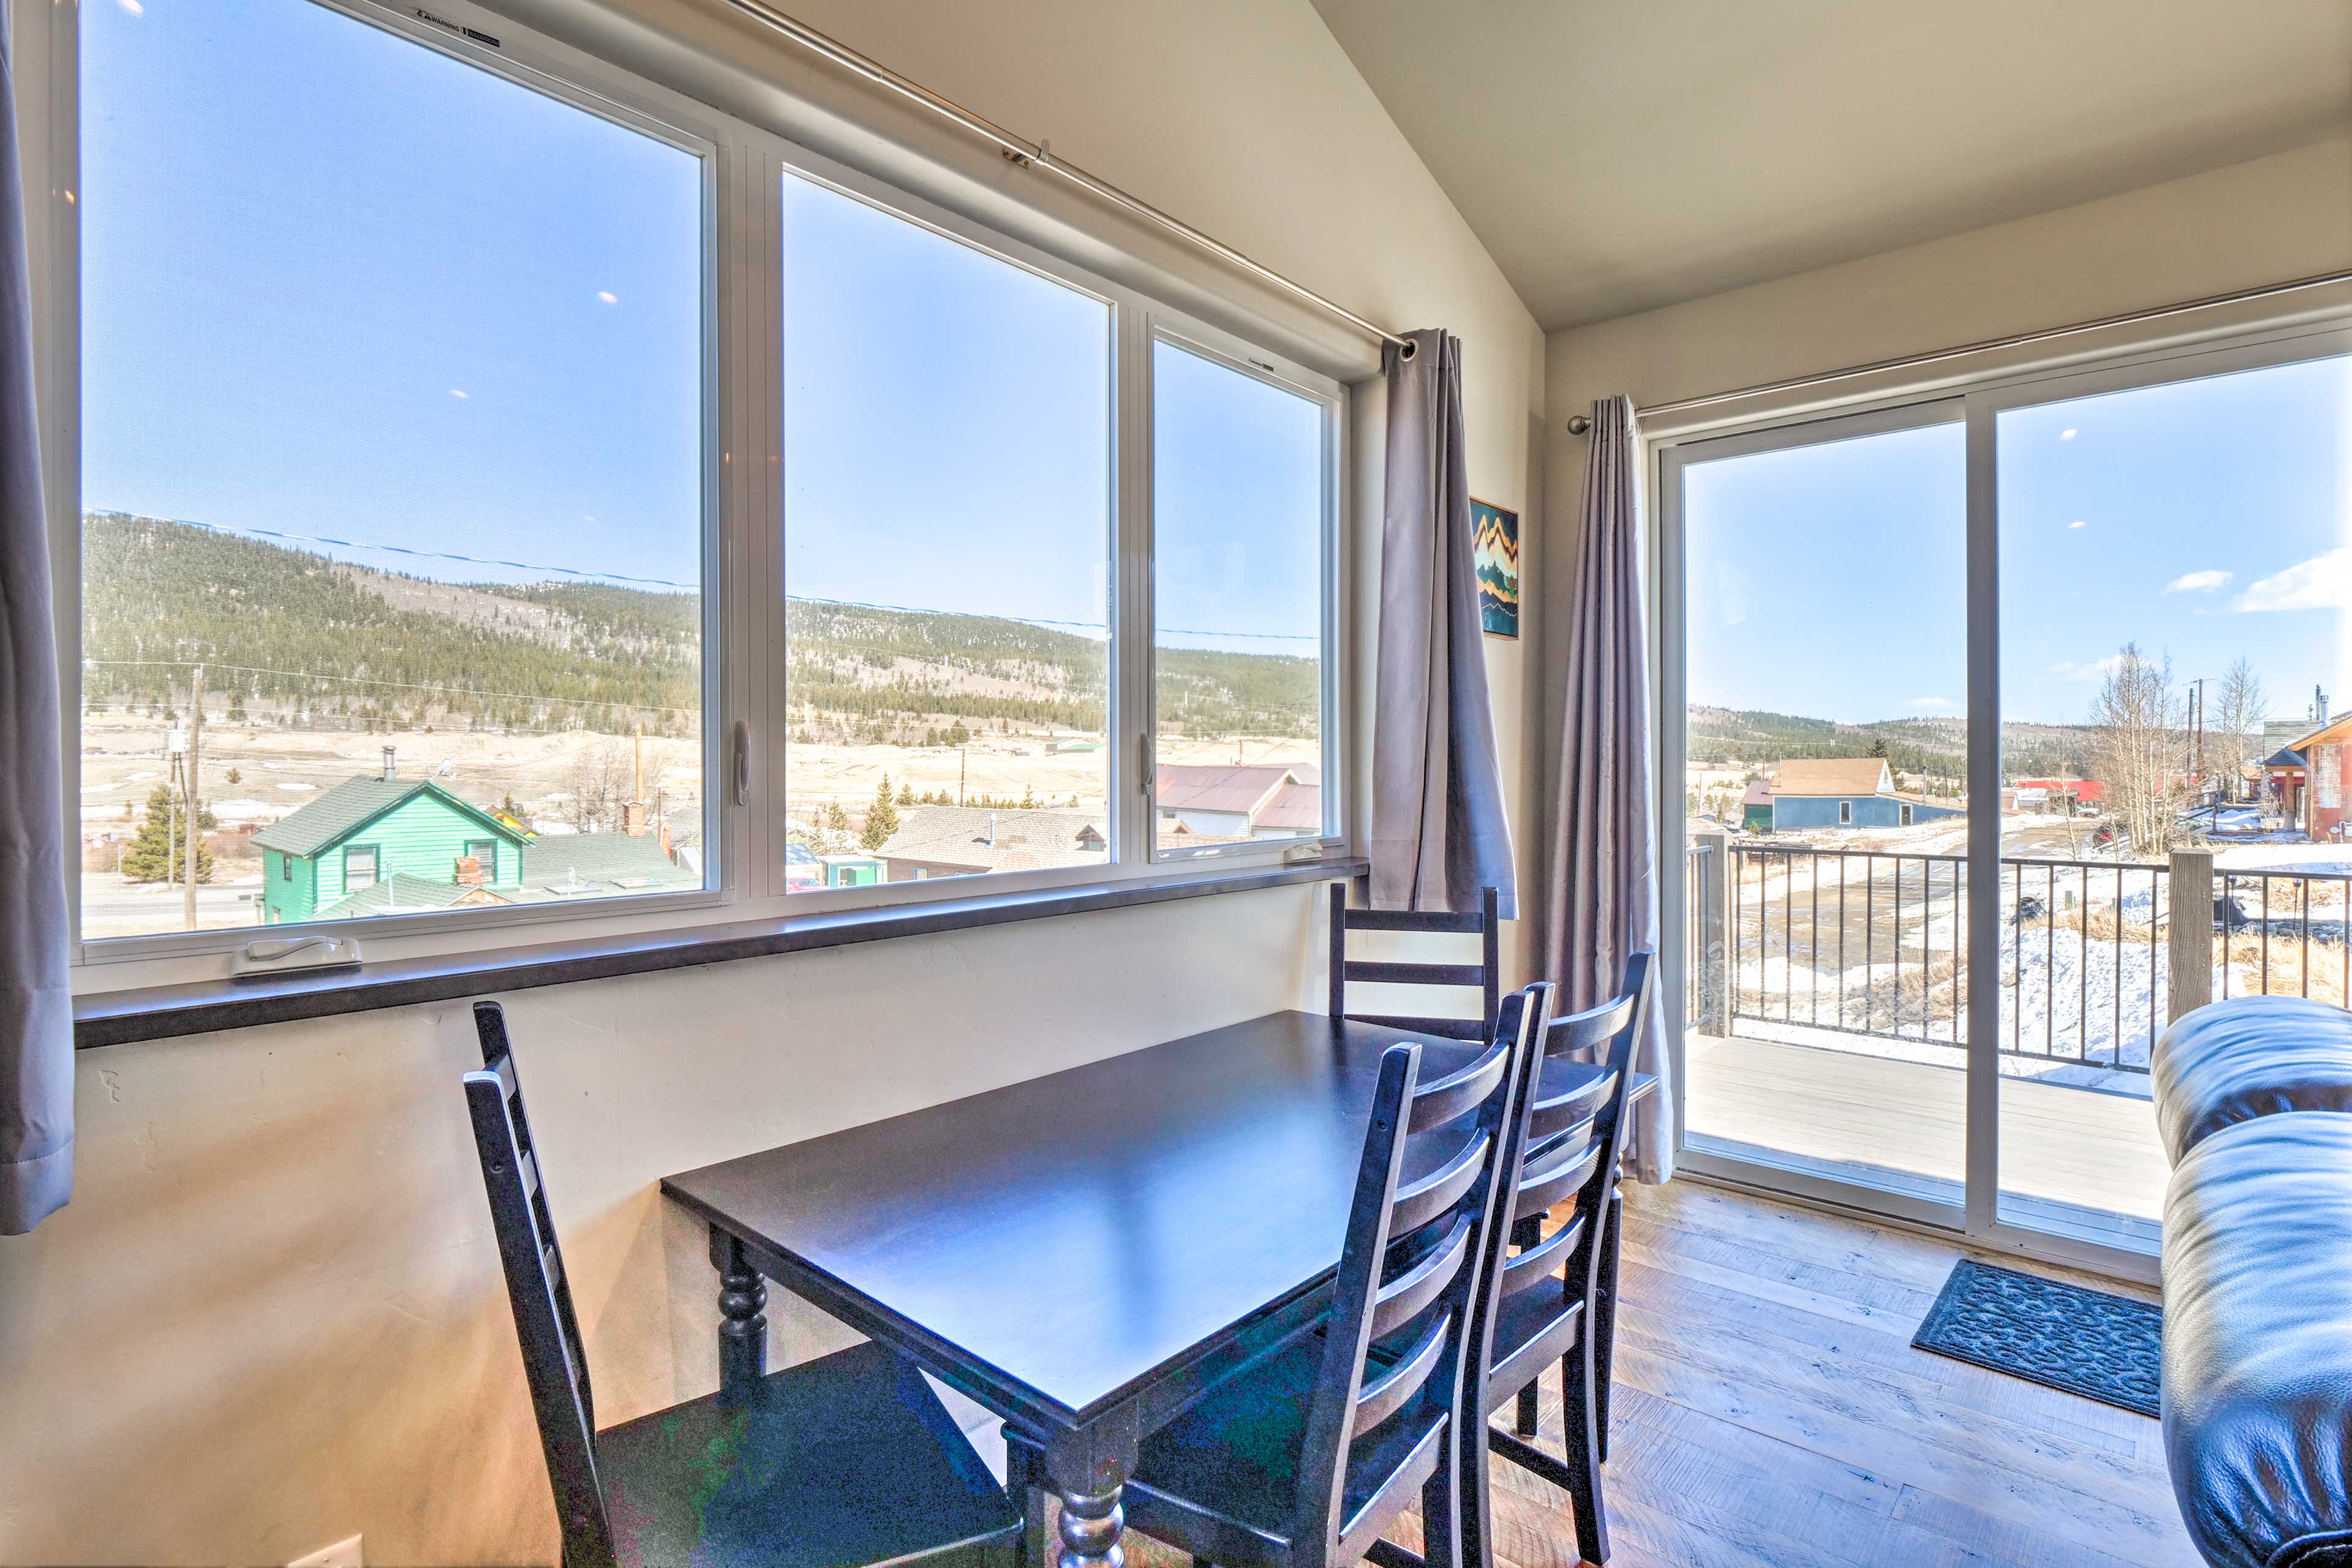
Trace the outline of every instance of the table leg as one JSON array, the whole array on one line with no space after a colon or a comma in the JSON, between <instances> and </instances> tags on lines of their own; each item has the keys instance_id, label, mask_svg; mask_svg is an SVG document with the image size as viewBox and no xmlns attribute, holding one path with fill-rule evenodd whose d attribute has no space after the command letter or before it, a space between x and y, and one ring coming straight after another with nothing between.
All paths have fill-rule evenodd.
<instances>
[{"instance_id":1,"label":"table leg","mask_svg":"<svg viewBox=\"0 0 2352 1568\"><path fill-rule=\"evenodd\" d=\"M1122 1483L1088 1495L1057 1491L1060 1506L1058 1531L1062 1547L1057 1568L1123 1568L1124 1554L1121 1538L1123 1533Z\"/></svg>"},{"instance_id":2,"label":"table leg","mask_svg":"<svg viewBox=\"0 0 2352 1568\"><path fill-rule=\"evenodd\" d=\"M713 1228L711 1237L712 1259L720 1271L719 1329L720 1392L734 1397L748 1393L764 1377L766 1351L765 1284L751 1264L740 1240Z\"/></svg>"}]
</instances>

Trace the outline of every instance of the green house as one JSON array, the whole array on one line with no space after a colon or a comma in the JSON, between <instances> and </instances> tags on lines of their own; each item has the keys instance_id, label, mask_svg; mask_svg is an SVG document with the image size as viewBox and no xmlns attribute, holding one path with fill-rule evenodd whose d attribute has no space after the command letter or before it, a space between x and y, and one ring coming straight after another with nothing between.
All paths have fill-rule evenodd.
<instances>
[{"instance_id":1,"label":"green house","mask_svg":"<svg viewBox=\"0 0 2352 1568\"><path fill-rule=\"evenodd\" d=\"M478 860L482 887L492 891L515 888L521 882L527 835L493 815L471 805L428 779L403 779L388 776L352 778L253 837L264 861L264 924L307 921L367 889L394 887L393 879L457 888L458 862L468 855ZM358 905L339 914L363 911Z\"/></svg>"}]
</instances>

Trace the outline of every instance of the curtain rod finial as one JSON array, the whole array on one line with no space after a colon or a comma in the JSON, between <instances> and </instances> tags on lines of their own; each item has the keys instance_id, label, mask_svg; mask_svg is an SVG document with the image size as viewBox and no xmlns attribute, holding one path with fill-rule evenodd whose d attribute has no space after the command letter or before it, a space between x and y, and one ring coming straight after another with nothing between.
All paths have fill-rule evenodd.
<instances>
[{"instance_id":1,"label":"curtain rod finial","mask_svg":"<svg viewBox=\"0 0 2352 1568\"><path fill-rule=\"evenodd\" d=\"M1578 415L1570 417L1566 423L1566 426L1570 435L1582 436L1588 434L1591 428L1591 421L1589 416Z\"/></svg>"}]
</instances>

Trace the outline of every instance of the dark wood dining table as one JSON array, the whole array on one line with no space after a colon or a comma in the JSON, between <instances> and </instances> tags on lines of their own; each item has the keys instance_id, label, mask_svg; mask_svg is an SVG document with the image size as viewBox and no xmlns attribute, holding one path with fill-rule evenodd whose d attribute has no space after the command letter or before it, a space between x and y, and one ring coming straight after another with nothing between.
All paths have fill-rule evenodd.
<instances>
[{"instance_id":1,"label":"dark wood dining table","mask_svg":"<svg viewBox=\"0 0 2352 1568\"><path fill-rule=\"evenodd\" d=\"M893 1349L1040 1441L1062 1512L1063 1568L1087 1568L1118 1560L1120 1494L1142 1439L1216 1378L1315 1319L1328 1303L1381 1053L1402 1039L1423 1042L1424 1075L1467 1061L1478 1047L1315 1014L1286 1011L667 1178L662 1190L707 1220L719 1286L722 1387L764 1373L764 1277Z\"/></svg>"}]
</instances>

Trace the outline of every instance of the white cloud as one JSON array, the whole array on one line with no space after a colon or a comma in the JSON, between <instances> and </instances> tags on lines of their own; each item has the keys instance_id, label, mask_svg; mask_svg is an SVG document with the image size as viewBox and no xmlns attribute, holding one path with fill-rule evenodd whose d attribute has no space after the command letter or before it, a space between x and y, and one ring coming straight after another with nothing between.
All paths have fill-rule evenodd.
<instances>
[{"instance_id":1,"label":"white cloud","mask_svg":"<svg viewBox=\"0 0 2352 1568\"><path fill-rule=\"evenodd\" d=\"M2241 612L2352 608L2352 547L2338 547L2251 584L2231 606Z\"/></svg>"},{"instance_id":2,"label":"white cloud","mask_svg":"<svg viewBox=\"0 0 2352 1568\"><path fill-rule=\"evenodd\" d=\"M1908 700L1906 706L1916 709L1929 710L1948 710L1954 706L1953 701L1946 697L1917 697Z\"/></svg>"},{"instance_id":3,"label":"white cloud","mask_svg":"<svg viewBox=\"0 0 2352 1568\"><path fill-rule=\"evenodd\" d=\"M463 390L452 388L450 394L453 397L462 400L467 399L468 394Z\"/></svg>"},{"instance_id":4,"label":"white cloud","mask_svg":"<svg viewBox=\"0 0 2352 1568\"><path fill-rule=\"evenodd\" d=\"M609 291L601 290L597 292L596 297L600 301L608 305L614 305L617 303L616 296Z\"/></svg>"},{"instance_id":5,"label":"white cloud","mask_svg":"<svg viewBox=\"0 0 2352 1568\"><path fill-rule=\"evenodd\" d=\"M2082 520L2077 520L2068 523L2069 530L2079 530L2085 527L2085 521Z\"/></svg>"},{"instance_id":6,"label":"white cloud","mask_svg":"<svg viewBox=\"0 0 2352 1568\"><path fill-rule=\"evenodd\" d=\"M2098 679L2117 667L2122 661L2123 655L2118 654L2103 658L2087 665L2073 661L2061 661L2052 667L2053 672L2063 679L2074 680L2090 680Z\"/></svg>"},{"instance_id":7,"label":"white cloud","mask_svg":"<svg viewBox=\"0 0 2352 1568\"><path fill-rule=\"evenodd\" d=\"M2078 431L2074 428L2067 428L2061 433L2060 439L2063 441L2071 441L2076 437Z\"/></svg>"},{"instance_id":8,"label":"white cloud","mask_svg":"<svg viewBox=\"0 0 2352 1568\"><path fill-rule=\"evenodd\" d=\"M2168 594L2189 592L2209 593L2225 587L2235 574L2228 570L2204 569L2185 574L2168 584L2163 591Z\"/></svg>"}]
</instances>

